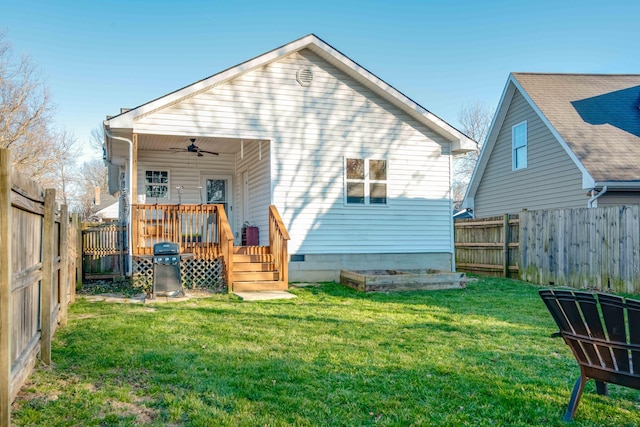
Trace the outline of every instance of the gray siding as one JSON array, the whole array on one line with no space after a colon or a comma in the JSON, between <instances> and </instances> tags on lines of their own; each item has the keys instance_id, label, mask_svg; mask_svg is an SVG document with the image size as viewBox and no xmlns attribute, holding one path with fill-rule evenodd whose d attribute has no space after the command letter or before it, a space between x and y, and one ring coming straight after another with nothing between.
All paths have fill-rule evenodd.
<instances>
[{"instance_id":1,"label":"gray siding","mask_svg":"<svg viewBox=\"0 0 640 427\"><path fill-rule=\"evenodd\" d=\"M640 204L640 191L619 191L613 192L611 191L604 194L597 199L597 206L600 207L620 205L635 205Z\"/></svg>"},{"instance_id":2,"label":"gray siding","mask_svg":"<svg viewBox=\"0 0 640 427\"><path fill-rule=\"evenodd\" d=\"M542 209L587 207L586 190L582 189L582 174L578 168L547 127L521 94L516 90L495 143L474 199L474 207L476 218L518 212L523 209L533 210ZM527 120L528 154L528 168L512 171L512 126Z\"/></svg>"}]
</instances>

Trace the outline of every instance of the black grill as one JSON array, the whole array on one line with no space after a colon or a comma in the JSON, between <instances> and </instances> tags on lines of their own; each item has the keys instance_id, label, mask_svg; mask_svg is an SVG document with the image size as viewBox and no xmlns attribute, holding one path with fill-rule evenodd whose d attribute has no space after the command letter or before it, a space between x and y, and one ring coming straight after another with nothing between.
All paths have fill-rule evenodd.
<instances>
[{"instance_id":1,"label":"black grill","mask_svg":"<svg viewBox=\"0 0 640 427\"><path fill-rule=\"evenodd\" d=\"M176 297L185 295L181 284L180 257L179 244L170 242L162 242L154 245L153 268L153 299L156 295Z\"/></svg>"}]
</instances>

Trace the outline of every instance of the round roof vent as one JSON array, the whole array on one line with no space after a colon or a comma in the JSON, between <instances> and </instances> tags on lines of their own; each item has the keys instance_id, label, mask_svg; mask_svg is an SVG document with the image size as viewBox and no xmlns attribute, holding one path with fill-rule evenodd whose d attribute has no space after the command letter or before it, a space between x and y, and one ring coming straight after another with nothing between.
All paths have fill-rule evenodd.
<instances>
[{"instance_id":1,"label":"round roof vent","mask_svg":"<svg viewBox=\"0 0 640 427\"><path fill-rule=\"evenodd\" d=\"M296 79L298 83L302 86L306 87L310 85L313 79L313 73L310 67L303 67L298 70L296 75Z\"/></svg>"}]
</instances>

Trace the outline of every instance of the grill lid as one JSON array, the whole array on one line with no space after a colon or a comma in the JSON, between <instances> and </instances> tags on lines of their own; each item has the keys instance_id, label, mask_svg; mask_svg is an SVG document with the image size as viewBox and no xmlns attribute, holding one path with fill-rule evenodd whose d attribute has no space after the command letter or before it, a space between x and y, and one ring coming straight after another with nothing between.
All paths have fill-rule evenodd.
<instances>
[{"instance_id":1,"label":"grill lid","mask_svg":"<svg viewBox=\"0 0 640 427\"><path fill-rule=\"evenodd\" d=\"M153 251L154 255L168 255L179 254L179 246L177 243L169 242L162 242L154 244Z\"/></svg>"}]
</instances>

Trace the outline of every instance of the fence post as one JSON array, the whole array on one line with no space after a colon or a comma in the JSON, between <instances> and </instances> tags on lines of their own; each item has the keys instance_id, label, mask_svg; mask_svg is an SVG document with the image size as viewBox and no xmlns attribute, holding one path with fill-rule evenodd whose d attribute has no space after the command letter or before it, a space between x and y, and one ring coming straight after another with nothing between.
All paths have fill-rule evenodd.
<instances>
[{"instance_id":1,"label":"fence post","mask_svg":"<svg viewBox=\"0 0 640 427\"><path fill-rule=\"evenodd\" d=\"M510 239L509 232L509 213L504 214L502 239L503 237L503 276L508 278L509 268L509 237Z\"/></svg>"},{"instance_id":2,"label":"fence post","mask_svg":"<svg viewBox=\"0 0 640 427\"><path fill-rule=\"evenodd\" d=\"M51 319L51 310L52 290L54 270L53 268L54 260L54 242L55 210L55 189L45 189L45 196L43 233L42 266L41 299L41 359L44 364L51 365L51 340L52 336Z\"/></svg>"},{"instance_id":3,"label":"fence post","mask_svg":"<svg viewBox=\"0 0 640 427\"><path fill-rule=\"evenodd\" d=\"M69 270L69 227L68 206L64 203L61 207L60 224L60 255L61 259L60 264L60 299L61 303L60 312L60 324L63 328L67 323L67 313L70 289Z\"/></svg>"},{"instance_id":4,"label":"fence post","mask_svg":"<svg viewBox=\"0 0 640 427\"><path fill-rule=\"evenodd\" d=\"M75 241L76 249L76 281L73 290L71 298L71 302L75 302L76 294L76 289L81 289L82 285L83 275L83 243L81 223L78 214L74 213L73 215L74 227L76 231L76 243Z\"/></svg>"},{"instance_id":5,"label":"fence post","mask_svg":"<svg viewBox=\"0 0 640 427\"><path fill-rule=\"evenodd\" d=\"M524 281L528 281L527 272L528 252L528 226L527 209L523 209L519 214L519 246L520 258L519 279Z\"/></svg>"},{"instance_id":6,"label":"fence post","mask_svg":"<svg viewBox=\"0 0 640 427\"><path fill-rule=\"evenodd\" d=\"M11 392L11 335L12 331L11 318L11 283L12 279L11 262L12 241L11 234L11 163L9 150L0 149L0 426L10 426L11 402L10 398Z\"/></svg>"},{"instance_id":7,"label":"fence post","mask_svg":"<svg viewBox=\"0 0 640 427\"><path fill-rule=\"evenodd\" d=\"M70 220L71 220L70 224L69 253L70 251L69 260L69 304L75 303L75 292L77 277L77 263L76 265L77 253L77 223L76 219L77 217L77 213L72 213Z\"/></svg>"}]
</instances>

